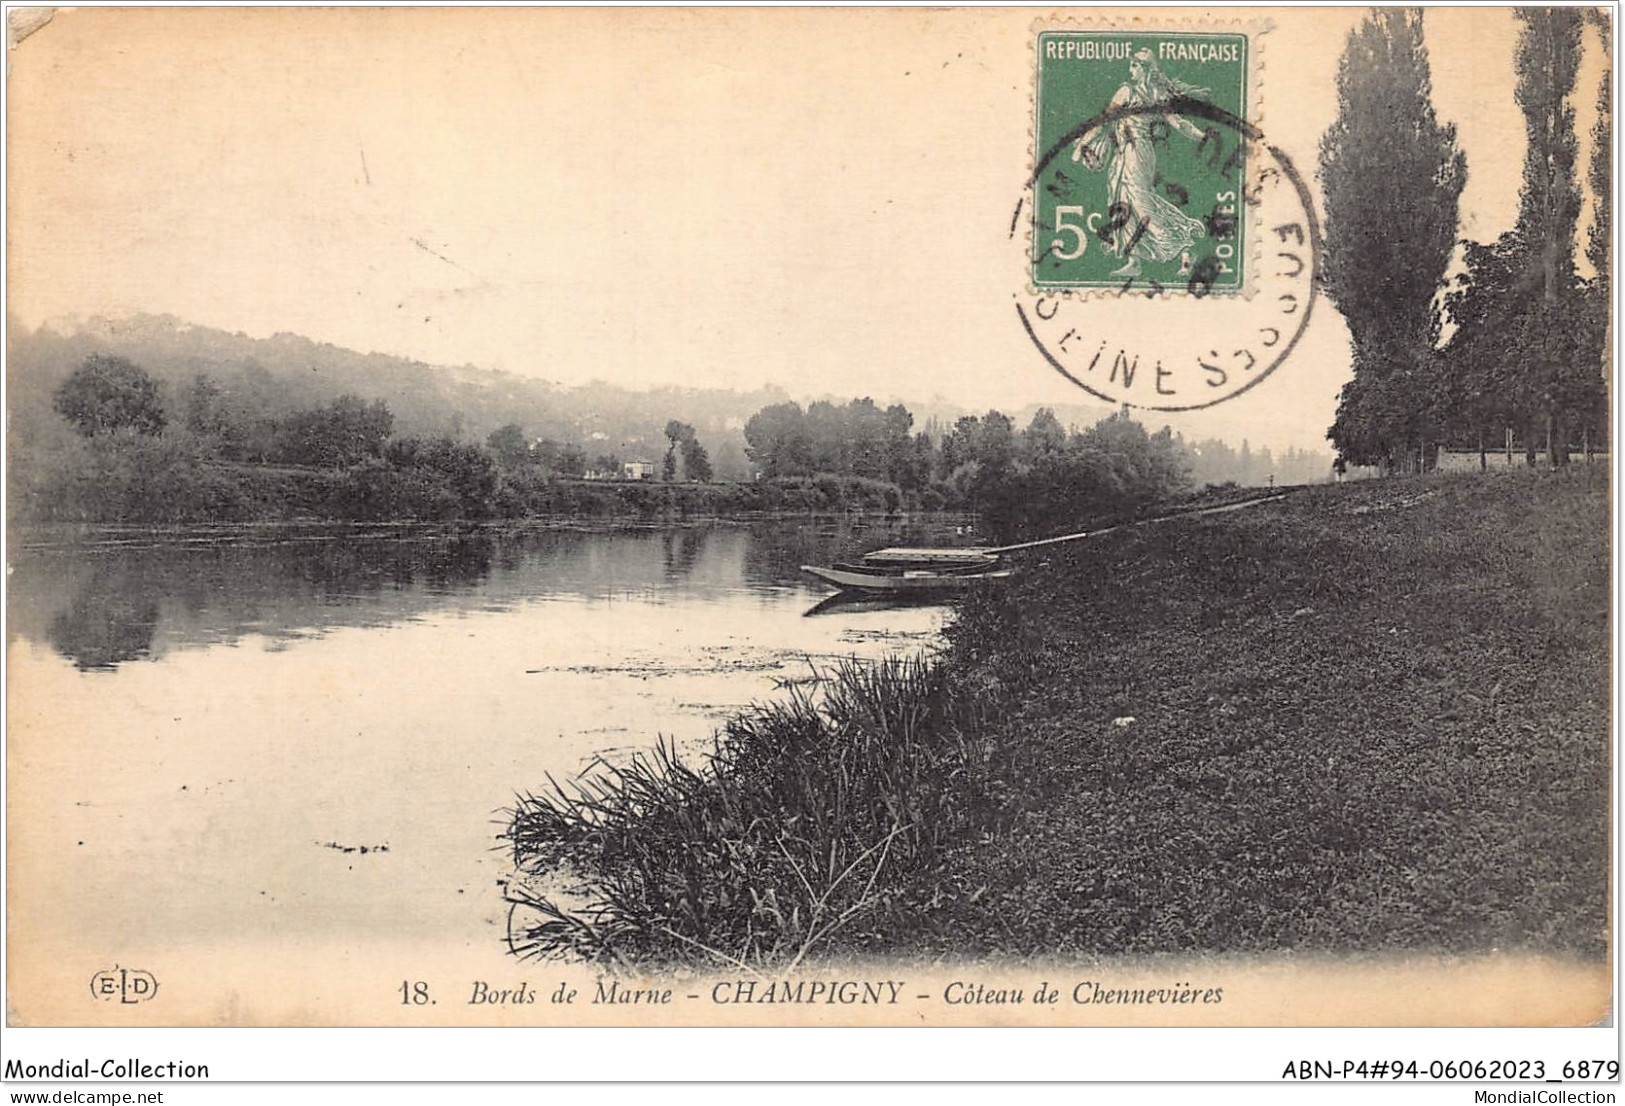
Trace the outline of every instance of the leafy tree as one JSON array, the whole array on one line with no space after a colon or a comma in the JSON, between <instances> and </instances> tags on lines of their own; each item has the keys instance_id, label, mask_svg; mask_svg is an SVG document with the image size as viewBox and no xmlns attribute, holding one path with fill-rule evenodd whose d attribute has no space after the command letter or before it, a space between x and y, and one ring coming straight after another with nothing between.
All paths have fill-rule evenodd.
<instances>
[{"instance_id":1,"label":"leafy tree","mask_svg":"<svg viewBox=\"0 0 1625 1106\"><path fill-rule=\"evenodd\" d=\"M846 432L846 421L841 410L829 401L817 401L807 406L806 425L810 447L813 472L847 475L851 473L852 444Z\"/></svg>"},{"instance_id":2,"label":"leafy tree","mask_svg":"<svg viewBox=\"0 0 1625 1106\"><path fill-rule=\"evenodd\" d=\"M953 474L969 465L975 465L983 482L997 480L1015 460L1017 443L1012 420L1001 412L992 409L979 418L974 416L961 416L942 443L942 464L946 476L952 478Z\"/></svg>"},{"instance_id":3,"label":"leafy tree","mask_svg":"<svg viewBox=\"0 0 1625 1106\"><path fill-rule=\"evenodd\" d=\"M568 443L563 446L559 454L556 469L558 475L570 478L580 478L584 476L586 470L587 460L585 452L578 444Z\"/></svg>"},{"instance_id":4,"label":"leafy tree","mask_svg":"<svg viewBox=\"0 0 1625 1106\"><path fill-rule=\"evenodd\" d=\"M787 402L763 407L747 421L744 432L747 443L747 454L761 469L763 475L769 478L810 474L813 470L811 442L804 412L798 403Z\"/></svg>"},{"instance_id":5,"label":"leafy tree","mask_svg":"<svg viewBox=\"0 0 1625 1106\"><path fill-rule=\"evenodd\" d=\"M1519 429L1528 463L1533 465L1538 442L1545 439L1553 465L1567 463L1571 432L1600 430L1607 424L1602 363L1607 331L1610 123L1610 80L1605 76L1600 91L1604 107L1596 131L1591 176L1599 198L1596 224L1586 246L1598 276L1588 284L1577 275L1574 238L1582 201L1576 181L1577 142L1570 100L1577 76L1584 14L1576 9L1527 9L1517 12L1523 25L1517 50L1515 97L1525 117L1527 141L1518 219L1515 228L1490 245L1468 244L1464 280L1446 301L1457 329L1447 348L1455 423L1483 443L1507 425Z\"/></svg>"},{"instance_id":6,"label":"leafy tree","mask_svg":"<svg viewBox=\"0 0 1625 1106\"><path fill-rule=\"evenodd\" d=\"M546 473L558 473L563 449L563 445L557 441L550 438L542 438L536 442L531 452L534 461Z\"/></svg>"},{"instance_id":7,"label":"leafy tree","mask_svg":"<svg viewBox=\"0 0 1625 1106\"><path fill-rule=\"evenodd\" d=\"M181 401L184 425L207 453L234 460L242 458L249 428L247 421L234 411L223 390L209 373L198 373L182 392Z\"/></svg>"},{"instance_id":8,"label":"leafy tree","mask_svg":"<svg viewBox=\"0 0 1625 1106\"><path fill-rule=\"evenodd\" d=\"M707 453L703 445L692 434L682 442L681 449L683 471L687 479L703 483L709 483L713 477L712 467Z\"/></svg>"},{"instance_id":9,"label":"leafy tree","mask_svg":"<svg viewBox=\"0 0 1625 1106\"><path fill-rule=\"evenodd\" d=\"M393 427L393 416L381 399L368 403L356 396L346 394L324 407L297 412L285 420L279 429L278 459L288 463L331 468L343 468L382 454Z\"/></svg>"},{"instance_id":10,"label":"leafy tree","mask_svg":"<svg viewBox=\"0 0 1625 1106\"><path fill-rule=\"evenodd\" d=\"M163 430L166 420L158 384L149 374L125 358L102 354L90 354L57 390L53 398L53 408L87 437L120 429L129 429L146 435L157 435Z\"/></svg>"},{"instance_id":11,"label":"leafy tree","mask_svg":"<svg viewBox=\"0 0 1625 1106\"><path fill-rule=\"evenodd\" d=\"M1044 407L1038 409L1021 435L1021 449L1024 456L1031 460L1037 460L1064 449L1067 443L1067 432L1050 408Z\"/></svg>"},{"instance_id":12,"label":"leafy tree","mask_svg":"<svg viewBox=\"0 0 1625 1106\"><path fill-rule=\"evenodd\" d=\"M1420 11L1377 9L1349 34L1336 79L1340 113L1322 140L1319 160L1326 207L1323 270L1326 291L1345 317L1353 343L1354 380L1343 390L1336 420L1328 435L1345 458L1356 463L1394 465L1415 454L1440 431L1444 414L1436 409L1439 323L1434 303L1452 254L1458 227L1458 199L1466 178L1465 157L1456 146L1455 127L1438 123L1431 102L1431 79Z\"/></svg>"},{"instance_id":13,"label":"leafy tree","mask_svg":"<svg viewBox=\"0 0 1625 1106\"><path fill-rule=\"evenodd\" d=\"M1022 540L1058 534L1148 506L1188 486L1188 461L1168 427L1149 435L1143 426L1125 415L1114 415L1079 434L1065 435L1058 443L1045 432L1050 428L1048 419L1036 419L1045 448L1031 450L999 467L999 420L978 419L978 426L992 430L982 461L968 461L960 471L973 471L974 505L990 529L1002 539Z\"/></svg>"},{"instance_id":14,"label":"leafy tree","mask_svg":"<svg viewBox=\"0 0 1625 1106\"><path fill-rule=\"evenodd\" d=\"M930 483L936 460L937 449L929 433L922 432L914 435L901 455L899 465L893 472L892 480L901 488L915 491L923 489Z\"/></svg>"},{"instance_id":15,"label":"leafy tree","mask_svg":"<svg viewBox=\"0 0 1625 1106\"><path fill-rule=\"evenodd\" d=\"M1523 245L1511 231L1489 245L1465 243L1465 270L1461 280L1446 297L1446 308L1455 330L1443 352L1449 391L1449 430L1457 440L1477 442L1483 467L1486 443L1496 441L1503 428L1521 422L1519 397L1524 387L1521 361L1516 349L1509 349L1508 335L1521 329L1522 310L1517 292Z\"/></svg>"},{"instance_id":16,"label":"leafy tree","mask_svg":"<svg viewBox=\"0 0 1625 1106\"><path fill-rule=\"evenodd\" d=\"M905 489L914 489L923 485L929 470L918 465L918 451L912 434L913 414L902 404L892 404L884 410L880 427L880 452L883 459L882 478L890 481Z\"/></svg>"},{"instance_id":17,"label":"leafy tree","mask_svg":"<svg viewBox=\"0 0 1625 1106\"><path fill-rule=\"evenodd\" d=\"M486 438L486 447L498 464L504 469L517 470L532 464L530 446L521 427L515 423L507 423L493 432Z\"/></svg>"},{"instance_id":18,"label":"leafy tree","mask_svg":"<svg viewBox=\"0 0 1625 1106\"><path fill-rule=\"evenodd\" d=\"M976 441L977 459L985 470L1002 472L1008 469L1014 461L1016 452L1016 440L1013 421L1009 417L996 410L990 410L981 418Z\"/></svg>"},{"instance_id":19,"label":"leafy tree","mask_svg":"<svg viewBox=\"0 0 1625 1106\"><path fill-rule=\"evenodd\" d=\"M1143 425L1125 414L1117 414L1100 421L1080 435L1080 446L1107 458L1122 505L1143 506L1184 487L1188 479L1189 464L1184 455L1175 447L1171 430L1166 427L1154 434L1148 433ZM1244 440L1241 453L1244 468L1250 465L1252 456L1249 444Z\"/></svg>"},{"instance_id":20,"label":"leafy tree","mask_svg":"<svg viewBox=\"0 0 1625 1106\"><path fill-rule=\"evenodd\" d=\"M678 451L681 445L694 437L694 428L688 424L674 419L667 422L663 432L669 443L662 466L662 479L669 482L677 479Z\"/></svg>"},{"instance_id":21,"label":"leafy tree","mask_svg":"<svg viewBox=\"0 0 1625 1106\"><path fill-rule=\"evenodd\" d=\"M401 506L393 513L417 517L442 518L483 518L491 513L498 482L498 473L492 457L478 446L441 438L401 438L388 443L383 457L398 473L396 491Z\"/></svg>"},{"instance_id":22,"label":"leafy tree","mask_svg":"<svg viewBox=\"0 0 1625 1106\"><path fill-rule=\"evenodd\" d=\"M912 434L913 416L904 405L894 404L882 409L865 396L840 405L824 399L813 403L804 411L795 403L772 404L759 410L746 424L747 453L768 478L818 473L859 477L918 489L929 479L930 468Z\"/></svg>"},{"instance_id":23,"label":"leafy tree","mask_svg":"<svg viewBox=\"0 0 1625 1106\"><path fill-rule=\"evenodd\" d=\"M978 422L975 416L959 416L939 436L937 462L939 476L947 476L972 458Z\"/></svg>"},{"instance_id":24,"label":"leafy tree","mask_svg":"<svg viewBox=\"0 0 1625 1106\"><path fill-rule=\"evenodd\" d=\"M890 451L888 447L893 421L868 397L851 400L843 410L837 409L840 416L840 433L845 464L844 473L870 479L883 480L887 478Z\"/></svg>"}]
</instances>

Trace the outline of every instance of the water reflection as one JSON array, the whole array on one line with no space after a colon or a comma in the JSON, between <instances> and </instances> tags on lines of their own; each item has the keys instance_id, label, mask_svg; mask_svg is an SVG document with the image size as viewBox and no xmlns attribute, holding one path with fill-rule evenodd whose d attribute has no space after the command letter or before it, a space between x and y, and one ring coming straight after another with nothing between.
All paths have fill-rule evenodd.
<instances>
[{"instance_id":1,"label":"water reflection","mask_svg":"<svg viewBox=\"0 0 1625 1106\"><path fill-rule=\"evenodd\" d=\"M50 624L49 639L54 648L81 670L113 669L119 663L140 658L149 654L159 618L159 603L153 598L102 587L92 587L75 598L70 608L55 617Z\"/></svg>"},{"instance_id":2,"label":"water reflection","mask_svg":"<svg viewBox=\"0 0 1625 1106\"><path fill-rule=\"evenodd\" d=\"M50 942L152 964L152 950L249 940L279 947L370 937L499 948L509 856L492 846L515 794L634 756L662 738L700 759L724 720L836 661L932 650L949 615L943 608L855 609L843 617L801 617L828 589L799 575L798 564L844 559L881 544L932 539L928 528L800 519L748 525L608 531L508 528L132 534L50 543L47 536L13 534L7 656L13 773L8 856L33 859L11 873L8 932L23 962L45 963Z\"/></svg>"},{"instance_id":3,"label":"water reflection","mask_svg":"<svg viewBox=\"0 0 1625 1106\"><path fill-rule=\"evenodd\" d=\"M824 592L801 577L798 565L841 559L882 544L951 540L957 520L938 518L909 522L814 518L659 530L575 530L506 528L382 530L298 529L229 533L201 531L164 535L105 532L63 541L46 531L24 532L14 537L9 594L8 636L47 643L82 671L107 671L129 662L159 660L175 650L235 643L250 633L283 643L345 627L374 627L418 619L437 611L502 610L538 596L571 595L591 598L635 595L803 589L814 599Z\"/></svg>"},{"instance_id":4,"label":"water reflection","mask_svg":"<svg viewBox=\"0 0 1625 1106\"><path fill-rule=\"evenodd\" d=\"M227 576L249 565L298 583L324 603L348 603L386 589L409 590L419 586L434 593L475 586L488 577L494 554L494 541L485 533L437 535L429 540L410 540L393 537L355 540L338 539L271 548L271 557L251 556L240 559L247 564L225 563ZM153 551L162 562L163 551Z\"/></svg>"},{"instance_id":5,"label":"water reflection","mask_svg":"<svg viewBox=\"0 0 1625 1106\"><path fill-rule=\"evenodd\" d=\"M693 529L665 533L663 537L663 550L665 561L665 573L668 578L680 581L690 576L702 553L709 535L707 530Z\"/></svg>"},{"instance_id":6,"label":"water reflection","mask_svg":"<svg viewBox=\"0 0 1625 1106\"><path fill-rule=\"evenodd\" d=\"M9 587L8 634L14 638L45 640L82 670L106 670L128 661L161 658L173 649L235 642L247 632L286 641L345 625L372 626L410 618L437 605L445 596L474 589L489 577L495 548L489 535L441 535L431 540L331 537L293 542L245 542L228 545L153 544L142 546L85 545L14 550Z\"/></svg>"},{"instance_id":7,"label":"water reflection","mask_svg":"<svg viewBox=\"0 0 1625 1106\"><path fill-rule=\"evenodd\" d=\"M942 593L874 593L848 590L833 593L821 599L804 613L804 617L886 611L941 604L944 600Z\"/></svg>"}]
</instances>

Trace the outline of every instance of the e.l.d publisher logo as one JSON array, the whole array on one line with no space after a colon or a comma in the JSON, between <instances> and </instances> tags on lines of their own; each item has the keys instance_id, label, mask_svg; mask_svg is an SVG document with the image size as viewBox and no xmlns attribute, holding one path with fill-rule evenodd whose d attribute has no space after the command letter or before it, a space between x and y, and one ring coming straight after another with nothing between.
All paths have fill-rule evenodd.
<instances>
[{"instance_id":1,"label":"e.l.d publisher logo","mask_svg":"<svg viewBox=\"0 0 1625 1106\"><path fill-rule=\"evenodd\" d=\"M151 973L142 970L128 969L116 966L112 969L99 972L92 978L91 989L94 997L103 1001L124 1004L134 1004L147 1001L155 997L159 985Z\"/></svg>"}]
</instances>

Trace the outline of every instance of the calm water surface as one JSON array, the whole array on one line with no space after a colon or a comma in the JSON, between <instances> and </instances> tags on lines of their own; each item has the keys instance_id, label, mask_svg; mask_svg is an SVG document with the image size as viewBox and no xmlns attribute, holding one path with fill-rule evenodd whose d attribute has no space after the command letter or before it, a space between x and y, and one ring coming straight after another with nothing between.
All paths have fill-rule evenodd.
<instances>
[{"instance_id":1,"label":"calm water surface","mask_svg":"<svg viewBox=\"0 0 1625 1106\"><path fill-rule=\"evenodd\" d=\"M950 612L936 605L805 613L830 591L796 570L890 543L955 540L951 521L914 526L798 520L641 531L242 530L161 535L13 533L7 630L12 928L117 952L231 937L256 940L369 935L484 944L502 939L508 859L495 836L516 793L580 774L596 756L622 760L665 735L696 751L725 717L836 658L932 649Z\"/></svg>"}]
</instances>

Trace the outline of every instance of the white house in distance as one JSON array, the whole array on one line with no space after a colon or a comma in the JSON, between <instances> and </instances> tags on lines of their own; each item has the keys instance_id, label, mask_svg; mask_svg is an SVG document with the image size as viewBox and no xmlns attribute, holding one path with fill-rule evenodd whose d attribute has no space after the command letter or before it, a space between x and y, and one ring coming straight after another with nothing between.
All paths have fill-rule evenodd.
<instances>
[{"instance_id":1,"label":"white house in distance","mask_svg":"<svg viewBox=\"0 0 1625 1106\"><path fill-rule=\"evenodd\" d=\"M635 460L624 462L622 466L622 478L629 480L653 480L655 475L655 465L648 461Z\"/></svg>"}]
</instances>

